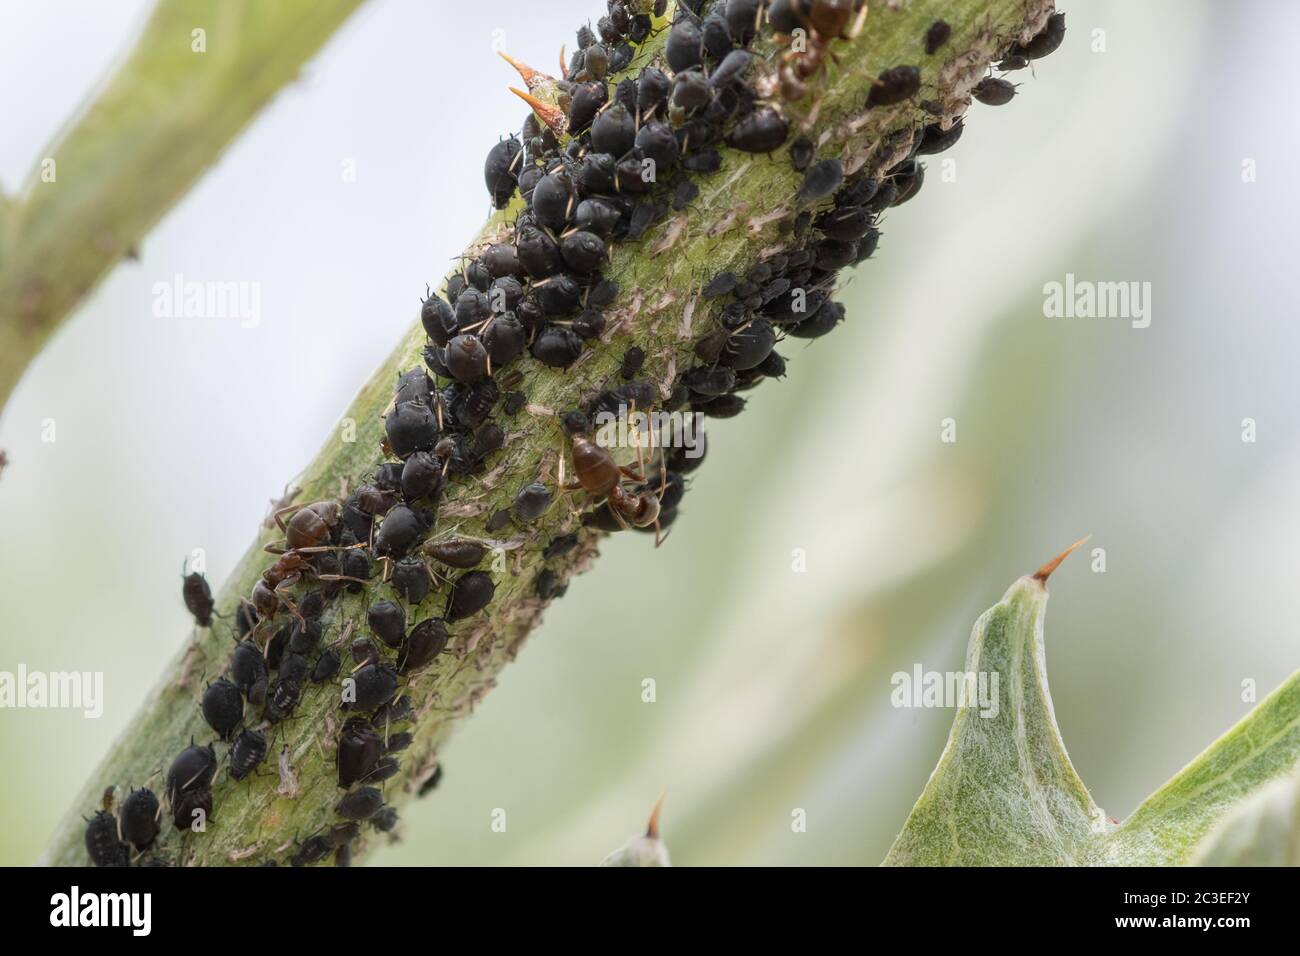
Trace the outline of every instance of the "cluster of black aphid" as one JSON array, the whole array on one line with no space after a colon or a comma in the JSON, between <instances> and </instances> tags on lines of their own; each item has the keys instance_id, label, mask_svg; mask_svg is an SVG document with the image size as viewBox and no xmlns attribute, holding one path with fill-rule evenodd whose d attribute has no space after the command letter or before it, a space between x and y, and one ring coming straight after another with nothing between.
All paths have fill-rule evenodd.
<instances>
[{"instance_id":1,"label":"cluster of black aphid","mask_svg":"<svg viewBox=\"0 0 1300 956\"><path fill-rule=\"evenodd\" d=\"M518 192L525 203L508 240L495 242L463 265L422 307L426 365L399 376L383 444L386 461L343 501L319 501L297 509L283 526L285 544L236 613L238 639L226 675L206 687L201 704L204 719L228 746L229 775L237 781L252 775L268 755L266 730L293 714L307 685L329 683L340 673L340 639L325 647L322 613L340 592L369 593L377 561L400 600L368 600L367 624L375 640L360 635L350 644L352 692L337 743L338 784L347 792L334 808L344 822L323 828L298 845L292 863L347 862L363 821L389 832L398 820L376 785L395 775L412 734L391 729L412 719L411 698L398 695L402 680L447 650L450 625L484 611L496 594L493 578L479 568L490 549L472 538L432 539L438 503L451 477L479 473L505 440L494 413L514 417L526 406L521 361L568 369L606 328L605 309L618 298L618 284L603 274L617 244L636 241L670 209L684 210L700 192L694 179L722 168L720 146L769 155L787 144L791 128L778 102L763 101L748 80L756 57L747 49L767 23L778 36L806 28L811 43L782 57L778 88L785 101L805 97L834 39L845 37L862 0L734 0L680 3L660 60L615 83L664 12L665 0L609 0L609 15L578 31L578 48L562 80L523 68L532 108L520 136L503 139L489 152L484 173L493 203L503 209ZM880 213L913 197L924 181L919 158L952 147L964 129L960 119L902 132L880 146L881 157L907 153L886 170L872 162L847 178L839 157L818 158L813 141L801 135L788 144L789 162L804 175L790 215L779 224L786 241L741 272L718 273L701 291L718 306L717 326L694 344L699 364L680 372L663 407L726 419L744 410L743 392L786 368L775 346L783 337L820 338L844 319L844 307L831 299L839 270L870 258L878 242ZM658 405L658 387L637 377L648 356L637 346L626 349L618 373L621 381L560 418L570 442L574 478L595 506L581 517L583 526L603 531L667 527L675 519L689 473L704 460L682 448L663 454L658 475L634 477L586 436L597 414ZM123 865L155 844L164 805L150 790L131 790L115 817L108 803L86 825L85 844L96 865ZM167 769L165 800L178 830L187 830L197 810L210 816L218 759L214 747L190 744ZM554 499L548 486L531 481L484 523L487 533L540 519ZM921 91L921 68L903 65L882 71L865 98L868 109L904 103ZM1009 72L1057 49L1064 36L1064 16L1056 13L1033 40L1008 46L998 67ZM182 596L199 626L210 626L214 603L201 574L186 575ZM451 583L442 617L418 618L437 580L430 561L460 575ZM988 77L972 93L978 101L1007 103L1015 88L1003 78ZM937 20L919 40L927 56L936 54L951 36L948 24ZM541 570L534 591L545 601L563 594L565 586L555 570ZM567 532L540 548L544 562L579 546L579 534ZM296 602L291 590L311 577L320 584ZM419 787L422 796L442 778L440 765ZM245 726L248 707L261 714L257 727ZM938 104L917 104L937 116Z\"/></svg>"}]
</instances>

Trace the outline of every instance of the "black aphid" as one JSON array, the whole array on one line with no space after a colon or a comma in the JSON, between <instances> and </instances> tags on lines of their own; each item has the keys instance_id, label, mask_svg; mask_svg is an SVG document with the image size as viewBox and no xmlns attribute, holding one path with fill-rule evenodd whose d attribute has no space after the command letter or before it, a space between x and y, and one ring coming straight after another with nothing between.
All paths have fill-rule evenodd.
<instances>
[{"instance_id":1,"label":"black aphid","mask_svg":"<svg viewBox=\"0 0 1300 956\"><path fill-rule=\"evenodd\" d=\"M353 661L358 664L375 663L379 661L380 657L377 646L370 639L363 637L356 637L349 646L349 653Z\"/></svg>"},{"instance_id":2,"label":"black aphid","mask_svg":"<svg viewBox=\"0 0 1300 956\"><path fill-rule=\"evenodd\" d=\"M633 378L641 369L644 364L646 356L644 350L638 346L632 346L625 351L620 366L620 377L625 381Z\"/></svg>"},{"instance_id":3,"label":"black aphid","mask_svg":"<svg viewBox=\"0 0 1300 956\"><path fill-rule=\"evenodd\" d=\"M697 408L707 417L718 418L730 418L740 414L746 405L746 400L740 396L735 394L720 396Z\"/></svg>"},{"instance_id":4,"label":"black aphid","mask_svg":"<svg viewBox=\"0 0 1300 956\"><path fill-rule=\"evenodd\" d=\"M570 181L564 173L551 173L542 177L535 186L532 193L531 211L539 224L547 228L558 231L564 227L572 211L575 200ZM593 127L592 136L600 122L599 117Z\"/></svg>"},{"instance_id":5,"label":"black aphid","mask_svg":"<svg viewBox=\"0 0 1300 956\"><path fill-rule=\"evenodd\" d=\"M815 203L836 191L843 182L843 169L841 161L835 158L820 161L808 169L798 191L798 201L803 204Z\"/></svg>"},{"instance_id":6,"label":"black aphid","mask_svg":"<svg viewBox=\"0 0 1300 956\"><path fill-rule=\"evenodd\" d=\"M607 252L605 242L595 233L582 230L575 230L566 235L561 244L561 253L566 265L576 273L586 275L597 271L606 262Z\"/></svg>"},{"instance_id":7,"label":"black aphid","mask_svg":"<svg viewBox=\"0 0 1300 956\"><path fill-rule=\"evenodd\" d=\"M310 678L313 683L323 683L332 679L338 674L341 664L339 653L333 648L326 648L318 657L313 667Z\"/></svg>"},{"instance_id":8,"label":"black aphid","mask_svg":"<svg viewBox=\"0 0 1300 956\"><path fill-rule=\"evenodd\" d=\"M395 591L402 599L413 605L418 605L427 597L433 586L433 581L429 570L420 559L408 556L393 565L390 580Z\"/></svg>"},{"instance_id":9,"label":"black aphid","mask_svg":"<svg viewBox=\"0 0 1300 956\"><path fill-rule=\"evenodd\" d=\"M310 672L310 666L305 656L291 650L283 656L278 669L278 675L280 682L290 682L300 685L307 677Z\"/></svg>"},{"instance_id":10,"label":"black aphid","mask_svg":"<svg viewBox=\"0 0 1300 956\"><path fill-rule=\"evenodd\" d=\"M384 804L382 792L373 787L362 787L345 795L336 806L336 813L348 820L363 821L374 815Z\"/></svg>"},{"instance_id":11,"label":"black aphid","mask_svg":"<svg viewBox=\"0 0 1300 956\"><path fill-rule=\"evenodd\" d=\"M607 322L604 313L597 309L589 308L584 310L572 322L570 326L574 333L585 339L597 338L605 329Z\"/></svg>"},{"instance_id":12,"label":"black aphid","mask_svg":"<svg viewBox=\"0 0 1300 956\"><path fill-rule=\"evenodd\" d=\"M213 801L211 790L205 787L187 791L171 801L173 825L179 831L191 830L212 815Z\"/></svg>"},{"instance_id":13,"label":"black aphid","mask_svg":"<svg viewBox=\"0 0 1300 956\"><path fill-rule=\"evenodd\" d=\"M404 610L394 602L384 600L372 604L367 613L367 621L372 632L389 647L396 648L400 646L405 638L406 618Z\"/></svg>"},{"instance_id":14,"label":"black aphid","mask_svg":"<svg viewBox=\"0 0 1300 956\"><path fill-rule=\"evenodd\" d=\"M611 155L616 158L621 158L633 148L637 132L636 117L621 103L616 103L596 117L591 127L591 146L594 151Z\"/></svg>"},{"instance_id":15,"label":"black aphid","mask_svg":"<svg viewBox=\"0 0 1300 956\"><path fill-rule=\"evenodd\" d=\"M714 298L729 294L736 288L737 278L733 272L721 272L706 284L702 291L703 298Z\"/></svg>"},{"instance_id":16,"label":"black aphid","mask_svg":"<svg viewBox=\"0 0 1300 956\"><path fill-rule=\"evenodd\" d=\"M302 867L317 863L325 859L334 848L329 838L324 835L317 835L311 837L300 846L290 860L293 867Z\"/></svg>"},{"instance_id":17,"label":"black aphid","mask_svg":"<svg viewBox=\"0 0 1300 956\"><path fill-rule=\"evenodd\" d=\"M406 674L424 667L446 648L449 636L443 621L435 617L421 622L412 629L398 656L398 669L401 674Z\"/></svg>"},{"instance_id":18,"label":"black aphid","mask_svg":"<svg viewBox=\"0 0 1300 956\"><path fill-rule=\"evenodd\" d=\"M202 746L191 744L177 755L170 766L166 778L168 798L174 803L177 795L193 790L208 788L211 783L217 770L217 760L215 752L211 745Z\"/></svg>"},{"instance_id":19,"label":"black aphid","mask_svg":"<svg viewBox=\"0 0 1300 956\"><path fill-rule=\"evenodd\" d=\"M533 290L537 302L547 316L562 316L570 314L577 309L581 300L582 287L579 281L571 275L560 273L534 283Z\"/></svg>"},{"instance_id":20,"label":"black aphid","mask_svg":"<svg viewBox=\"0 0 1300 956\"><path fill-rule=\"evenodd\" d=\"M704 173L710 173L718 171L722 164L722 155L716 150L709 149L691 153L684 157L681 162L682 167L688 171Z\"/></svg>"},{"instance_id":21,"label":"black aphid","mask_svg":"<svg viewBox=\"0 0 1300 956\"><path fill-rule=\"evenodd\" d=\"M395 455L404 459L416 450L431 450L438 440L438 429L435 414L428 406L412 402L407 402L396 406L387 416L385 423L388 442Z\"/></svg>"},{"instance_id":22,"label":"black aphid","mask_svg":"<svg viewBox=\"0 0 1300 956\"><path fill-rule=\"evenodd\" d=\"M535 359L550 367L563 368L572 364L581 354L583 347L581 338L569 329L560 327L550 327L533 342L531 353Z\"/></svg>"},{"instance_id":23,"label":"black aphid","mask_svg":"<svg viewBox=\"0 0 1300 956\"><path fill-rule=\"evenodd\" d=\"M489 152L485 162L484 170L485 182L494 205L498 209L503 208L508 203L517 183L517 176L521 158L521 147L519 141L512 136L497 143Z\"/></svg>"},{"instance_id":24,"label":"black aphid","mask_svg":"<svg viewBox=\"0 0 1300 956\"><path fill-rule=\"evenodd\" d=\"M520 489L516 496L514 504L515 515L520 521L528 522L538 519L549 508L552 498L551 492L544 483L533 482Z\"/></svg>"},{"instance_id":25,"label":"black aphid","mask_svg":"<svg viewBox=\"0 0 1300 956\"><path fill-rule=\"evenodd\" d=\"M386 742L386 753L395 753L400 752L408 748L412 743L414 738L412 733L408 732L402 732L389 735Z\"/></svg>"},{"instance_id":26,"label":"black aphid","mask_svg":"<svg viewBox=\"0 0 1300 956\"><path fill-rule=\"evenodd\" d=\"M207 581L202 573L194 571L183 576L182 596L186 607L199 627L210 627L214 608L213 597Z\"/></svg>"},{"instance_id":27,"label":"black aphid","mask_svg":"<svg viewBox=\"0 0 1300 956\"><path fill-rule=\"evenodd\" d=\"M445 565L461 569L469 569L479 565L488 552L487 546L478 542L466 540L450 540L427 544L424 549L431 557Z\"/></svg>"},{"instance_id":28,"label":"black aphid","mask_svg":"<svg viewBox=\"0 0 1300 956\"><path fill-rule=\"evenodd\" d=\"M118 838L117 821L113 814L105 810L99 810L87 822L84 834L84 840L87 851L93 864L98 867L116 867L129 865L129 847Z\"/></svg>"},{"instance_id":29,"label":"black aphid","mask_svg":"<svg viewBox=\"0 0 1300 956\"><path fill-rule=\"evenodd\" d=\"M925 48L927 55L932 55L940 49L948 40L951 34L951 26L945 21L941 19L933 22L927 30L925 37Z\"/></svg>"},{"instance_id":30,"label":"black aphid","mask_svg":"<svg viewBox=\"0 0 1300 956\"><path fill-rule=\"evenodd\" d=\"M946 131L940 123L931 124L924 129L917 151L917 155L930 155L942 152L954 145L960 138L964 129L963 119L958 117Z\"/></svg>"},{"instance_id":31,"label":"black aphid","mask_svg":"<svg viewBox=\"0 0 1300 956\"><path fill-rule=\"evenodd\" d=\"M348 708L364 712L370 712L391 700L396 693L398 682L398 675L394 668L386 664L370 663L357 670L352 676L355 700L347 701Z\"/></svg>"},{"instance_id":32,"label":"black aphid","mask_svg":"<svg viewBox=\"0 0 1300 956\"><path fill-rule=\"evenodd\" d=\"M762 107L741 118L727 136L727 143L734 148L747 152L762 153L772 152L784 143L788 135L788 121L770 107Z\"/></svg>"},{"instance_id":33,"label":"black aphid","mask_svg":"<svg viewBox=\"0 0 1300 956\"><path fill-rule=\"evenodd\" d=\"M704 38L700 24L692 18L684 17L677 20L671 29L665 45L665 57L670 68L676 73L689 69L702 63Z\"/></svg>"},{"instance_id":34,"label":"black aphid","mask_svg":"<svg viewBox=\"0 0 1300 956\"><path fill-rule=\"evenodd\" d=\"M483 343L494 366L499 367L504 366L522 353L527 344L527 331L518 317L513 312L507 312L494 318L484 329L481 336ZM486 417L499 394L499 387L490 379L477 384L470 398L465 404L465 409L471 421L480 421Z\"/></svg>"},{"instance_id":35,"label":"black aphid","mask_svg":"<svg viewBox=\"0 0 1300 956\"><path fill-rule=\"evenodd\" d=\"M239 689L235 684L224 678L220 678L206 688L202 698L201 709L204 719L223 740L227 739L243 718L243 698Z\"/></svg>"},{"instance_id":36,"label":"black aphid","mask_svg":"<svg viewBox=\"0 0 1300 956\"><path fill-rule=\"evenodd\" d=\"M449 623L471 616L484 608L490 603L495 592L495 585L490 575L481 571L471 571L457 579L448 598L445 618Z\"/></svg>"},{"instance_id":37,"label":"black aphid","mask_svg":"<svg viewBox=\"0 0 1300 956\"><path fill-rule=\"evenodd\" d=\"M688 115L708 107L713 100L714 90L701 70L694 69L678 74L674 79L674 85L671 100L672 106Z\"/></svg>"},{"instance_id":38,"label":"black aphid","mask_svg":"<svg viewBox=\"0 0 1300 956\"><path fill-rule=\"evenodd\" d=\"M409 720L413 714L413 706L409 696L402 696L379 709L374 713L373 723L385 726Z\"/></svg>"},{"instance_id":39,"label":"black aphid","mask_svg":"<svg viewBox=\"0 0 1300 956\"><path fill-rule=\"evenodd\" d=\"M563 555L573 550L580 543L577 534L566 534L553 539L543 551L543 559L549 559Z\"/></svg>"},{"instance_id":40,"label":"black aphid","mask_svg":"<svg viewBox=\"0 0 1300 956\"><path fill-rule=\"evenodd\" d=\"M443 769L440 763L428 778L422 782L418 790L417 796L422 797L438 787L443 775Z\"/></svg>"},{"instance_id":41,"label":"black aphid","mask_svg":"<svg viewBox=\"0 0 1300 956\"><path fill-rule=\"evenodd\" d=\"M763 361L775 346L776 338L775 330L768 320L759 318L752 321L731 335L719 359L720 363L734 370L739 371L755 367Z\"/></svg>"},{"instance_id":42,"label":"black aphid","mask_svg":"<svg viewBox=\"0 0 1300 956\"><path fill-rule=\"evenodd\" d=\"M374 537L374 551L382 557L397 558L403 557L416 543L419 538L427 529L426 521L416 512L405 506L399 505L388 512Z\"/></svg>"},{"instance_id":43,"label":"black aphid","mask_svg":"<svg viewBox=\"0 0 1300 956\"><path fill-rule=\"evenodd\" d=\"M267 742L264 735L258 731L246 729L233 741L228 757L231 776L237 781L245 778L260 766L267 754Z\"/></svg>"},{"instance_id":44,"label":"black aphid","mask_svg":"<svg viewBox=\"0 0 1300 956\"><path fill-rule=\"evenodd\" d=\"M304 621L293 621L288 647L289 651L295 654L303 655L313 652L319 646L323 636L323 625L317 617L304 617ZM300 605L299 614L303 613Z\"/></svg>"},{"instance_id":45,"label":"black aphid","mask_svg":"<svg viewBox=\"0 0 1300 956\"><path fill-rule=\"evenodd\" d=\"M1064 13L1056 13L1050 16L1043 30L1026 43L1014 45L1008 53L1012 56L1022 56L1030 60L1042 58L1055 51L1063 41L1066 30Z\"/></svg>"},{"instance_id":46,"label":"black aphid","mask_svg":"<svg viewBox=\"0 0 1300 956\"><path fill-rule=\"evenodd\" d=\"M519 260L529 275L535 279L542 279L559 272L562 267L562 258L558 244L546 231L530 224L525 224L520 227L517 238L517 245Z\"/></svg>"},{"instance_id":47,"label":"black aphid","mask_svg":"<svg viewBox=\"0 0 1300 956\"><path fill-rule=\"evenodd\" d=\"M576 135L589 127L600 109L604 106L607 100L606 84L597 82L577 84L571 94L568 115L568 132L572 135Z\"/></svg>"},{"instance_id":48,"label":"black aphid","mask_svg":"<svg viewBox=\"0 0 1300 956\"><path fill-rule=\"evenodd\" d=\"M737 49L727 53L718 66L710 73L709 82L714 88L721 88L743 80L747 74L755 58L754 55L744 50Z\"/></svg>"},{"instance_id":49,"label":"black aphid","mask_svg":"<svg viewBox=\"0 0 1300 956\"><path fill-rule=\"evenodd\" d=\"M399 817L397 811L391 807L384 807L376 814L371 818L370 822L374 827L382 832L391 832L399 821Z\"/></svg>"},{"instance_id":50,"label":"black aphid","mask_svg":"<svg viewBox=\"0 0 1300 956\"><path fill-rule=\"evenodd\" d=\"M882 72L874 83L866 102L867 107L880 107L894 105L908 99L919 91L921 83L921 74L919 68L912 66L896 66Z\"/></svg>"},{"instance_id":51,"label":"black aphid","mask_svg":"<svg viewBox=\"0 0 1300 956\"><path fill-rule=\"evenodd\" d=\"M699 195L699 185L688 179L682 179L675 188L671 202L672 208L676 211L681 211Z\"/></svg>"},{"instance_id":52,"label":"black aphid","mask_svg":"<svg viewBox=\"0 0 1300 956\"><path fill-rule=\"evenodd\" d=\"M1015 85L1004 79L995 77L986 77L977 84L972 91L972 96L981 103L992 106L1000 106L1010 102L1015 94Z\"/></svg>"},{"instance_id":53,"label":"black aphid","mask_svg":"<svg viewBox=\"0 0 1300 956\"><path fill-rule=\"evenodd\" d=\"M235 685L254 706L261 706L265 700L268 676L267 663L262 651L253 641L245 639L237 644L230 663L229 676Z\"/></svg>"},{"instance_id":54,"label":"black aphid","mask_svg":"<svg viewBox=\"0 0 1300 956\"><path fill-rule=\"evenodd\" d=\"M456 335L448 342L444 358L445 365L451 376L458 381L468 383L477 381L487 375L489 363L487 350L478 336L471 334ZM486 321L487 315L481 320Z\"/></svg>"},{"instance_id":55,"label":"black aphid","mask_svg":"<svg viewBox=\"0 0 1300 956\"><path fill-rule=\"evenodd\" d=\"M152 791L146 788L139 788L131 791L122 802L119 813L122 837L139 851L147 849L156 838L159 832L160 801Z\"/></svg>"},{"instance_id":56,"label":"black aphid","mask_svg":"<svg viewBox=\"0 0 1300 956\"><path fill-rule=\"evenodd\" d=\"M727 393L735 387L736 381L736 375L732 369L723 367L700 366L691 370L684 375L683 381L692 391L700 395L714 397Z\"/></svg>"},{"instance_id":57,"label":"black aphid","mask_svg":"<svg viewBox=\"0 0 1300 956\"><path fill-rule=\"evenodd\" d=\"M661 71L652 67L645 67L637 78L637 107L643 120L653 115L666 104L672 88L672 81Z\"/></svg>"},{"instance_id":58,"label":"black aphid","mask_svg":"<svg viewBox=\"0 0 1300 956\"><path fill-rule=\"evenodd\" d=\"M277 678L268 689L267 700L263 712L264 719L270 723L274 724L292 715L299 703L301 695L301 685L298 681L284 678Z\"/></svg>"},{"instance_id":59,"label":"black aphid","mask_svg":"<svg viewBox=\"0 0 1300 956\"><path fill-rule=\"evenodd\" d=\"M441 492L445 481L441 463L427 450L414 453L407 458L402 471L401 485L403 495L409 502L424 498L436 499Z\"/></svg>"},{"instance_id":60,"label":"black aphid","mask_svg":"<svg viewBox=\"0 0 1300 956\"><path fill-rule=\"evenodd\" d=\"M338 780L339 786L346 789L372 771L382 755L384 747L382 740L371 723L363 718L353 717L346 720L339 739L337 753Z\"/></svg>"},{"instance_id":61,"label":"black aphid","mask_svg":"<svg viewBox=\"0 0 1300 956\"><path fill-rule=\"evenodd\" d=\"M541 600L548 601L561 596L567 591L567 584L561 583L556 573L551 569L547 568L542 570L538 575L535 582L535 592Z\"/></svg>"},{"instance_id":62,"label":"black aphid","mask_svg":"<svg viewBox=\"0 0 1300 956\"><path fill-rule=\"evenodd\" d=\"M815 154L814 144L805 136L801 136L791 143L789 150L792 165L795 170L801 172L807 169Z\"/></svg>"}]
</instances>

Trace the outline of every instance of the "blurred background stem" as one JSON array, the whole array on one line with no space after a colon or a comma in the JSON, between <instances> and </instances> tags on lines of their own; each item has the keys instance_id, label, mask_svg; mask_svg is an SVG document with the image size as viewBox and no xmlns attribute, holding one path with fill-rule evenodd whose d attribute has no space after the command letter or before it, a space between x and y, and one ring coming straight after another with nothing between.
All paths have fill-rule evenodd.
<instances>
[{"instance_id":1,"label":"blurred background stem","mask_svg":"<svg viewBox=\"0 0 1300 956\"><path fill-rule=\"evenodd\" d=\"M7 401L29 363L90 290L122 259L134 256L143 237L188 190L257 113L290 81L364 0L158 0L132 53L42 152L17 195L0 201L0 409Z\"/></svg>"}]
</instances>

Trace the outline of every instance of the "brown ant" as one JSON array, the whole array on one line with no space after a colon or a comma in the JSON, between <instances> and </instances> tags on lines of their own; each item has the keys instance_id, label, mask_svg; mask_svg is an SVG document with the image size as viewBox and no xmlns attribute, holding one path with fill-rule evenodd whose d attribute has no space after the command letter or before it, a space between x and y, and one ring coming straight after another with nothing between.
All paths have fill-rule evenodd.
<instances>
[{"instance_id":1,"label":"brown ant","mask_svg":"<svg viewBox=\"0 0 1300 956\"><path fill-rule=\"evenodd\" d=\"M336 501L319 501L296 509L292 505L274 512L273 516L276 524L285 534L285 548L268 543L263 550L273 554L285 554L291 552L308 553L332 550L331 546L321 544L328 540L341 515L342 508ZM295 512L286 524L282 516L290 511Z\"/></svg>"},{"instance_id":2,"label":"brown ant","mask_svg":"<svg viewBox=\"0 0 1300 956\"><path fill-rule=\"evenodd\" d=\"M585 490L595 503L604 499L614 517L623 528L656 526L656 548L662 543L659 525L660 502L659 493L629 491L623 484L624 477L643 484L646 480L644 475L631 467L618 465L609 451L580 433L571 435L571 456L576 480L565 484L561 473L561 486L563 490ZM667 467L661 459L661 472ZM661 481L661 491L665 483Z\"/></svg>"},{"instance_id":3,"label":"brown ant","mask_svg":"<svg viewBox=\"0 0 1300 956\"><path fill-rule=\"evenodd\" d=\"M799 8L799 4L791 4L790 12L808 31L806 50L789 50L783 56L779 76L783 96L791 100L801 100L807 91L804 83L821 69L826 58L839 62L829 45L833 39L853 40L859 36L864 26L869 4L863 1L853 21L856 0L813 0L806 15ZM778 42L789 43L788 38L778 38Z\"/></svg>"},{"instance_id":4,"label":"brown ant","mask_svg":"<svg viewBox=\"0 0 1300 956\"><path fill-rule=\"evenodd\" d=\"M264 571L252 591L251 600L261 620L268 620L275 616L281 605L288 609L300 623L306 623L288 592L301 581L304 575L313 571L308 555L337 550L341 547L327 543L342 514L341 504L326 500L299 507L290 506L273 513L274 521L285 534L284 546L272 542L263 547L267 553L279 555L278 559ZM317 575L322 580L361 580L337 574ZM286 523L282 515L295 511ZM365 547L359 544L342 547Z\"/></svg>"}]
</instances>

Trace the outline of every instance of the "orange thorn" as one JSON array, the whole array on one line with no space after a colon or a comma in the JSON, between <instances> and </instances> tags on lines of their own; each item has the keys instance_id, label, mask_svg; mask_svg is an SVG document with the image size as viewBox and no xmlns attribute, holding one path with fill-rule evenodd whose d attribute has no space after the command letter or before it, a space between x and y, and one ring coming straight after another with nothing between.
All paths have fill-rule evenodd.
<instances>
[{"instance_id":1,"label":"orange thorn","mask_svg":"<svg viewBox=\"0 0 1300 956\"><path fill-rule=\"evenodd\" d=\"M565 45L562 44L559 56L560 71L560 75L564 76L568 73L568 69L566 65L565 49Z\"/></svg>"},{"instance_id":2,"label":"orange thorn","mask_svg":"<svg viewBox=\"0 0 1300 956\"><path fill-rule=\"evenodd\" d=\"M526 102L543 122L558 136L562 135L566 132L567 124L565 114L557 107L545 103L528 93L512 87L509 89Z\"/></svg>"},{"instance_id":3,"label":"orange thorn","mask_svg":"<svg viewBox=\"0 0 1300 956\"><path fill-rule=\"evenodd\" d=\"M1090 534L1084 536L1075 542L1057 556L1040 567L1033 575L1033 579L1045 584L1048 578L1070 554L1086 542L1090 538Z\"/></svg>"},{"instance_id":4,"label":"orange thorn","mask_svg":"<svg viewBox=\"0 0 1300 956\"><path fill-rule=\"evenodd\" d=\"M646 832L646 837L652 839L659 839L659 819L663 803L666 796L666 791L661 794L653 808L648 824Z\"/></svg>"},{"instance_id":5,"label":"orange thorn","mask_svg":"<svg viewBox=\"0 0 1300 956\"><path fill-rule=\"evenodd\" d=\"M555 82L553 78L517 60L503 51L498 51L498 55L513 67L521 76L530 92L550 82Z\"/></svg>"}]
</instances>

